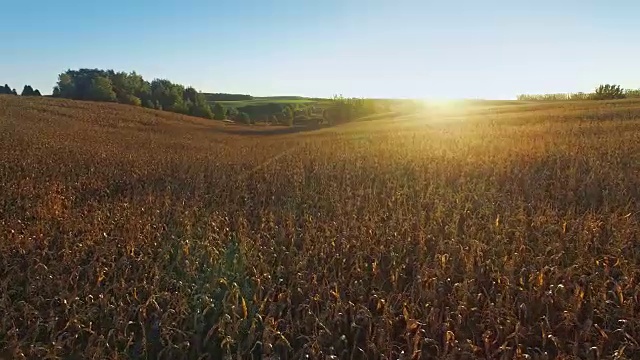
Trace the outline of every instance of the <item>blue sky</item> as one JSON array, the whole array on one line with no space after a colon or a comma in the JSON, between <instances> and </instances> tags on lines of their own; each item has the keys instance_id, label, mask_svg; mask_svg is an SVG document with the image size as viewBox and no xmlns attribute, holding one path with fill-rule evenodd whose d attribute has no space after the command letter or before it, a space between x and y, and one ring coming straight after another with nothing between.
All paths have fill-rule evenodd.
<instances>
[{"instance_id":1,"label":"blue sky","mask_svg":"<svg viewBox=\"0 0 640 360\"><path fill-rule=\"evenodd\" d=\"M59 73L67 69L84 67L136 71L148 79L164 78L210 92L248 93L256 96L279 95L328 96L339 93L349 96L380 97L458 98L462 97L511 98L520 93L588 91L600 83L609 82L640 89L640 27L638 23L640 1L544 0L531 1L473 0L217 0L112 0L108 1L48 0L15 1L0 0L0 83L21 89L26 82L50 94Z\"/></svg>"}]
</instances>

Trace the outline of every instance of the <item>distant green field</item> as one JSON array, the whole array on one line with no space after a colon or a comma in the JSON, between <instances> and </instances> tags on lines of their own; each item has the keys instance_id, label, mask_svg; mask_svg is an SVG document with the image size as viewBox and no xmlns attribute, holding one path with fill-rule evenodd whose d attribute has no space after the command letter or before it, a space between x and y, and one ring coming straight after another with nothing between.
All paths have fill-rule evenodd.
<instances>
[{"instance_id":1,"label":"distant green field","mask_svg":"<svg viewBox=\"0 0 640 360\"><path fill-rule=\"evenodd\" d=\"M317 101L309 99L299 99L293 100L289 99L267 98L255 98L251 100L229 101L217 101L225 107L233 107L238 108L250 105L262 105L270 103L289 104L309 104L317 103Z\"/></svg>"}]
</instances>

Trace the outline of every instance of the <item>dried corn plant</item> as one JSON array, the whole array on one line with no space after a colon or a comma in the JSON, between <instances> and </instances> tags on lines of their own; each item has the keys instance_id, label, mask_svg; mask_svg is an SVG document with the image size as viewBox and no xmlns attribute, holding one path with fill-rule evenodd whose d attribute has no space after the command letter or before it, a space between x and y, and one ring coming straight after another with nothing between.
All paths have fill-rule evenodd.
<instances>
[{"instance_id":1,"label":"dried corn plant","mask_svg":"<svg viewBox=\"0 0 640 360\"><path fill-rule=\"evenodd\" d=\"M22 99L0 96L0 347L4 358L29 359L494 359L640 359L640 220L640 103L630 101L469 109L441 121L432 114L351 124L310 133L267 136L225 134L225 127L202 120L124 106L48 99Z\"/></svg>"}]
</instances>

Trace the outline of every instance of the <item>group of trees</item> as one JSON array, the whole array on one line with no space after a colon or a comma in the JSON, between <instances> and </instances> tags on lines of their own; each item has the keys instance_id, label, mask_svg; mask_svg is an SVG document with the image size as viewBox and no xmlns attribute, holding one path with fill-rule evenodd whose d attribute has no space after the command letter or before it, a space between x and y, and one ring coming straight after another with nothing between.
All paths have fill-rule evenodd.
<instances>
[{"instance_id":1,"label":"group of trees","mask_svg":"<svg viewBox=\"0 0 640 360\"><path fill-rule=\"evenodd\" d=\"M269 124L278 124L291 126L296 123L303 124L317 124L323 121L321 111L313 105L303 104L274 102L272 103L265 103L241 106L237 108L233 107L229 107L226 111L225 115L227 119L235 120L237 122L248 124L262 123Z\"/></svg>"},{"instance_id":2,"label":"group of trees","mask_svg":"<svg viewBox=\"0 0 640 360\"><path fill-rule=\"evenodd\" d=\"M214 112L203 94L190 87L186 87L164 79L155 79L149 83L143 77L135 72L130 73L96 69L80 69L78 70L69 70L59 75L57 85L53 91L53 96L79 100L114 102L157 109L206 118L214 118Z\"/></svg>"},{"instance_id":3,"label":"group of trees","mask_svg":"<svg viewBox=\"0 0 640 360\"><path fill-rule=\"evenodd\" d=\"M30 85L25 85L21 94L21 96L42 96L39 90L37 89L34 90Z\"/></svg>"},{"instance_id":4,"label":"group of trees","mask_svg":"<svg viewBox=\"0 0 640 360\"><path fill-rule=\"evenodd\" d=\"M15 89L11 89L8 84L5 84L4 87L0 87L0 96L1 94L12 95L18 95Z\"/></svg>"},{"instance_id":5,"label":"group of trees","mask_svg":"<svg viewBox=\"0 0 640 360\"><path fill-rule=\"evenodd\" d=\"M42 96L39 90L37 89L34 90L31 85L25 85L21 94L19 95L24 96ZM6 84L2 87L0 87L0 95L2 94L11 95L15 95L17 96L18 94L15 89L11 89L11 87L7 84Z\"/></svg>"},{"instance_id":6,"label":"group of trees","mask_svg":"<svg viewBox=\"0 0 640 360\"><path fill-rule=\"evenodd\" d=\"M252 100L252 96L239 94L208 94L200 93L193 88L174 83L164 79L155 79L149 82L135 72L128 73L97 69L80 69L78 70L68 70L58 76L58 81L53 91L53 96L78 100L114 102L168 111L200 117L219 120L228 119L243 123L253 123L258 120L289 125L293 125L297 113L310 114L308 110L300 108L293 104L285 104L273 103L245 106L237 109L233 108L226 109L219 101L244 100ZM212 104L212 98L217 101Z\"/></svg>"},{"instance_id":7,"label":"group of trees","mask_svg":"<svg viewBox=\"0 0 640 360\"><path fill-rule=\"evenodd\" d=\"M330 125L343 123L351 121L357 118L375 114L378 110L378 105L375 100L371 99L351 98L346 98L342 96L334 96L331 101L331 105L324 110L323 117Z\"/></svg>"},{"instance_id":8,"label":"group of trees","mask_svg":"<svg viewBox=\"0 0 640 360\"><path fill-rule=\"evenodd\" d=\"M535 95L524 94L517 97L518 100L529 101L553 101L576 100L608 100L630 98L636 98L640 97L640 89L624 89L619 85L605 84L599 86L591 93L578 92L578 93L539 94Z\"/></svg>"},{"instance_id":9,"label":"group of trees","mask_svg":"<svg viewBox=\"0 0 640 360\"><path fill-rule=\"evenodd\" d=\"M82 68L77 70L68 70L59 74L57 83L53 90L53 97L92 101L113 102L173 112L200 117L219 120L227 119L246 124L252 124L259 121L267 123L289 125L296 123L318 124L324 122L331 124L338 124L375 113L379 109L375 100L351 98L336 96L321 108L301 102L292 102L303 99L296 97L282 97L283 101L291 98L292 103L278 102L248 105L237 108L233 107L226 108L219 102L226 101L243 101L255 99L249 95L214 93L200 93L192 87L188 87L163 79L155 79L150 82L135 72L118 72L110 70ZM25 85L21 96L42 96L39 90L33 88L29 85ZM0 94L17 94L16 90L6 85L0 88Z\"/></svg>"}]
</instances>

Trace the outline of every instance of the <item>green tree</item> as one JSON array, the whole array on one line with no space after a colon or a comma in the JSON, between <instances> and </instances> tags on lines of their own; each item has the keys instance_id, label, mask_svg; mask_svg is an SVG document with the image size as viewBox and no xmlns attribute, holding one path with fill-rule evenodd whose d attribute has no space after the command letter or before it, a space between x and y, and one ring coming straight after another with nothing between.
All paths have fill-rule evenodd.
<instances>
[{"instance_id":1,"label":"green tree","mask_svg":"<svg viewBox=\"0 0 640 360\"><path fill-rule=\"evenodd\" d=\"M204 95L196 92L194 96L190 91L189 96L187 101L191 104L189 111L190 115L210 119L214 117L211 107L208 103ZM186 94L189 89L185 90ZM193 97L193 101L189 100Z\"/></svg>"},{"instance_id":2,"label":"green tree","mask_svg":"<svg viewBox=\"0 0 640 360\"><path fill-rule=\"evenodd\" d=\"M75 83L73 78L69 71L66 72L59 75L57 85L54 89L53 93L58 95L57 96L65 98L72 98L70 99L78 98L77 93L75 87Z\"/></svg>"},{"instance_id":3,"label":"green tree","mask_svg":"<svg viewBox=\"0 0 640 360\"><path fill-rule=\"evenodd\" d=\"M0 94L3 94L12 95L12 91L8 84L5 84L4 87L0 87Z\"/></svg>"},{"instance_id":4,"label":"green tree","mask_svg":"<svg viewBox=\"0 0 640 360\"><path fill-rule=\"evenodd\" d=\"M112 87L111 79L103 76L98 76L91 80L90 86L85 97L88 100L98 101L113 102L117 101L117 97Z\"/></svg>"},{"instance_id":5,"label":"green tree","mask_svg":"<svg viewBox=\"0 0 640 360\"><path fill-rule=\"evenodd\" d=\"M133 72L129 73L123 72L115 72L112 70L108 70L107 73L112 83L113 90L116 94L117 98L120 103L137 105L138 101L133 98L137 98L141 103L143 99L148 100L151 98L150 93L149 84L140 76Z\"/></svg>"},{"instance_id":6,"label":"green tree","mask_svg":"<svg viewBox=\"0 0 640 360\"><path fill-rule=\"evenodd\" d=\"M223 106L218 102L214 104L213 111L213 118L216 120L224 120L225 118L225 111Z\"/></svg>"},{"instance_id":7,"label":"green tree","mask_svg":"<svg viewBox=\"0 0 640 360\"><path fill-rule=\"evenodd\" d=\"M183 96L184 96L184 87L178 84L174 84L168 80L162 79L155 79L150 83L151 95L154 100L159 102L163 110L188 114L188 108L185 103Z\"/></svg>"},{"instance_id":8,"label":"green tree","mask_svg":"<svg viewBox=\"0 0 640 360\"><path fill-rule=\"evenodd\" d=\"M188 115L190 110L189 105L191 105L183 100L178 100L170 106L168 110L174 112L182 114Z\"/></svg>"},{"instance_id":9,"label":"green tree","mask_svg":"<svg viewBox=\"0 0 640 360\"><path fill-rule=\"evenodd\" d=\"M197 101L198 92L192 87L189 87L185 89L183 95L183 99L186 101L190 101L195 104Z\"/></svg>"},{"instance_id":10,"label":"green tree","mask_svg":"<svg viewBox=\"0 0 640 360\"><path fill-rule=\"evenodd\" d=\"M21 96L32 96L34 95L34 91L32 87L29 85L25 85L21 94Z\"/></svg>"},{"instance_id":11,"label":"green tree","mask_svg":"<svg viewBox=\"0 0 640 360\"><path fill-rule=\"evenodd\" d=\"M41 97L42 95L38 89L35 89L33 95L34 96Z\"/></svg>"},{"instance_id":12,"label":"green tree","mask_svg":"<svg viewBox=\"0 0 640 360\"><path fill-rule=\"evenodd\" d=\"M230 108L227 108L225 117L228 119L232 120L236 119L239 113L239 112L236 108L232 107L228 107Z\"/></svg>"},{"instance_id":13,"label":"green tree","mask_svg":"<svg viewBox=\"0 0 640 360\"><path fill-rule=\"evenodd\" d=\"M594 99L598 100L602 100L621 99L625 98L625 93L624 89L622 89L620 85L604 84L606 85L601 85L595 89L594 95Z\"/></svg>"}]
</instances>

